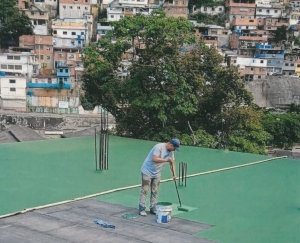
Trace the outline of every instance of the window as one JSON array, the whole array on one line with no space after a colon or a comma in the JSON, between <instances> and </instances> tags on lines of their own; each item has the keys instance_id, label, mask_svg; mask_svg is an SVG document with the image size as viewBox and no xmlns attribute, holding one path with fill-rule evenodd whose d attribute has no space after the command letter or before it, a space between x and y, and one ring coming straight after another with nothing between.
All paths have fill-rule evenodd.
<instances>
[{"instance_id":1,"label":"window","mask_svg":"<svg viewBox=\"0 0 300 243\"><path fill-rule=\"evenodd\" d=\"M258 9L258 12L262 12L262 9Z\"/></svg>"},{"instance_id":2,"label":"window","mask_svg":"<svg viewBox=\"0 0 300 243\"><path fill-rule=\"evenodd\" d=\"M85 10L88 10L88 7L85 7Z\"/></svg>"},{"instance_id":3,"label":"window","mask_svg":"<svg viewBox=\"0 0 300 243\"><path fill-rule=\"evenodd\" d=\"M63 31L63 35L67 35L67 31Z\"/></svg>"},{"instance_id":4,"label":"window","mask_svg":"<svg viewBox=\"0 0 300 243\"><path fill-rule=\"evenodd\" d=\"M85 0L85 1L87 4L89 0Z\"/></svg>"},{"instance_id":5,"label":"window","mask_svg":"<svg viewBox=\"0 0 300 243\"><path fill-rule=\"evenodd\" d=\"M22 58L19 56L14 56L14 60L20 60Z\"/></svg>"},{"instance_id":6,"label":"window","mask_svg":"<svg viewBox=\"0 0 300 243\"><path fill-rule=\"evenodd\" d=\"M277 11L279 10L275 10L275 13L279 12Z\"/></svg>"},{"instance_id":7,"label":"window","mask_svg":"<svg viewBox=\"0 0 300 243\"><path fill-rule=\"evenodd\" d=\"M294 63L291 63L290 66L294 66Z\"/></svg>"},{"instance_id":8,"label":"window","mask_svg":"<svg viewBox=\"0 0 300 243\"><path fill-rule=\"evenodd\" d=\"M54 29L53 34L57 34L57 30L55 30Z\"/></svg>"},{"instance_id":9,"label":"window","mask_svg":"<svg viewBox=\"0 0 300 243\"><path fill-rule=\"evenodd\" d=\"M13 56L7 56L7 60L13 60Z\"/></svg>"},{"instance_id":10,"label":"window","mask_svg":"<svg viewBox=\"0 0 300 243\"><path fill-rule=\"evenodd\" d=\"M67 78L64 78L64 82L67 82Z\"/></svg>"},{"instance_id":11,"label":"window","mask_svg":"<svg viewBox=\"0 0 300 243\"><path fill-rule=\"evenodd\" d=\"M261 76L258 76L258 79L261 79Z\"/></svg>"},{"instance_id":12,"label":"window","mask_svg":"<svg viewBox=\"0 0 300 243\"><path fill-rule=\"evenodd\" d=\"M84 35L84 32L81 32L81 35Z\"/></svg>"},{"instance_id":13,"label":"window","mask_svg":"<svg viewBox=\"0 0 300 243\"><path fill-rule=\"evenodd\" d=\"M289 66L289 64L287 63L285 63L285 66Z\"/></svg>"},{"instance_id":14,"label":"window","mask_svg":"<svg viewBox=\"0 0 300 243\"><path fill-rule=\"evenodd\" d=\"M70 34L75 35L76 35L76 32L73 32Z\"/></svg>"},{"instance_id":15,"label":"window","mask_svg":"<svg viewBox=\"0 0 300 243\"><path fill-rule=\"evenodd\" d=\"M237 63L237 60L232 61L235 63Z\"/></svg>"},{"instance_id":16,"label":"window","mask_svg":"<svg viewBox=\"0 0 300 243\"><path fill-rule=\"evenodd\" d=\"M8 69L14 70L12 69L14 69L14 65L8 65Z\"/></svg>"},{"instance_id":17,"label":"window","mask_svg":"<svg viewBox=\"0 0 300 243\"><path fill-rule=\"evenodd\" d=\"M40 55L40 59L43 60L44 58L44 56L42 55Z\"/></svg>"},{"instance_id":18,"label":"window","mask_svg":"<svg viewBox=\"0 0 300 243\"><path fill-rule=\"evenodd\" d=\"M114 18L114 15L110 15L110 18Z\"/></svg>"},{"instance_id":19,"label":"window","mask_svg":"<svg viewBox=\"0 0 300 243\"><path fill-rule=\"evenodd\" d=\"M50 50L52 48L49 46L47 46L47 50Z\"/></svg>"},{"instance_id":20,"label":"window","mask_svg":"<svg viewBox=\"0 0 300 243\"><path fill-rule=\"evenodd\" d=\"M64 54L60 53L58 55L61 59L63 55Z\"/></svg>"},{"instance_id":21,"label":"window","mask_svg":"<svg viewBox=\"0 0 300 243\"><path fill-rule=\"evenodd\" d=\"M270 10L266 10L267 13L270 13Z\"/></svg>"},{"instance_id":22,"label":"window","mask_svg":"<svg viewBox=\"0 0 300 243\"><path fill-rule=\"evenodd\" d=\"M222 11L222 8L219 8L219 11Z\"/></svg>"},{"instance_id":23,"label":"window","mask_svg":"<svg viewBox=\"0 0 300 243\"><path fill-rule=\"evenodd\" d=\"M40 12L40 15L44 15L44 12Z\"/></svg>"},{"instance_id":24,"label":"window","mask_svg":"<svg viewBox=\"0 0 300 243\"><path fill-rule=\"evenodd\" d=\"M15 92L16 90L16 88L10 88L10 92Z\"/></svg>"},{"instance_id":25,"label":"window","mask_svg":"<svg viewBox=\"0 0 300 243\"><path fill-rule=\"evenodd\" d=\"M16 80L9 80L9 83L16 83Z\"/></svg>"},{"instance_id":26,"label":"window","mask_svg":"<svg viewBox=\"0 0 300 243\"><path fill-rule=\"evenodd\" d=\"M65 69L65 72L68 73L68 69Z\"/></svg>"},{"instance_id":27,"label":"window","mask_svg":"<svg viewBox=\"0 0 300 243\"><path fill-rule=\"evenodd\" d=\"M62 73L63 71L63 69L58 70Z\"/></svg>"},{"instance_id":28,"label":"window","mask_svg":"<svg viewBox=\"0 0 300 243\"><path fill-rule=\"evenodd\" d=\"M66 6L64 4L63 8L66 9Z\"/></svg>"},{"instance_id":29,"label":"window","mask_svg":"<svg viewBox=\"0 0 300 243\"><path fill-rule=\"evenodd\" d=\"M207 11L207 7L204 7L204 11Z\"/></svg>"},{"instance_id":30,"label":"window","mask_svg":"<svg viewBox=\"0 0 300 243\"><path fill-rule=\"evenodd\" d=\"M68 8L72 9L74 7L71 6Z\"/></svg>"},{"instance_id":31,"label":"window","mask_svg":"<svg viewBox=\"0 0 300 243\"><path fill-rule=\"evenodd\" d=\"M15 65L15 70L22 70L22 65Z\"/></svg>"},{"instance_id":32,"label":"window","mask_svg":"<svg viewBox=\"0 0 300 243\"><path fill-rule=\"evenodd\" d=\"M80 9L80 6L77 6L77 9Z\"/></svg>"},{"instance_id":33,"label":"window","mask_svg":"<svg viewBox=\"0 0 300 243\"><path fill-rule=\"evenodd\" d=\"M263 63L263 60L261 60L260 63Z\"/></svg>"},{"instance_id":34,"label":"window","mask_svg":"<svg viewBox=\"0 0 300 243\"><path fill-rule=\"evenodd\" d=\"M255 68L251 68L251 71L255 70L253 69Z\"/></svg>"},{"instance_id":35,"label":"window","mask_svg":"<svg viewBox=\"0 0 300 243\"><path fill-rule=\"evenodd\" d=\"M59 78L59 82L63 82L63 78Z\"/></svg>"},{"instance_id":36,"label":"window","mask_svg":"<svg viewBox=\"0 0 300 243\"><path fill-rule=\"evenodd\" d=\"M31 12L31 15L34 15L34 12Z\"/></svg>"},{"instance_id":37,"label":"window","mask_svg":"<svg viewBox=\"0 0 300 243\"><path fill-rule=\"evenodd\" d=\"M50 60L50 56L47 56L47 60Z\"/></svg>"},{"instance_id":38,"label":"window","mask_svg":"<svg viewBox=\"0 0 300 243\"><path fill-rule=\"evenodd\" d=\"M292 75L292 72L289 72L289 75Z\"/></svg>"},{"instance_id":39,"label":"window","mask_svg":"<svg viewBox=\"0 0 300 243\"><path fill-rule=\"evenodd\" d=\"M215 11L215 8L213 6L212 11Z\"/></svg>"},{"instance_id":40,"label":"window","mask_svg":"<svg viewBox=\"0 0 300 243\"><path fill-rule=\"evenodd\" d=\"M285 71L284 73L283 71L283 75L286 75Z\"/></svg>"},{"instance_id":41,"label":"window","mask_svg":"<svg viewBox=\"0 0 300 243\"><path fill-rule=\"evenodd\" d=\"M1 69L7 69L7 65L3 64L1 64Z\"/></svg>"}]
</instances>

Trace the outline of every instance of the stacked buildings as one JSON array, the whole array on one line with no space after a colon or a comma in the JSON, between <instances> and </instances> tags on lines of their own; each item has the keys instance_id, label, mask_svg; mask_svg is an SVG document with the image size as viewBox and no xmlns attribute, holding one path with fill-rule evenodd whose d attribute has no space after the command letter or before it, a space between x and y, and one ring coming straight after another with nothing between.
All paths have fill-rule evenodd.
<instances>
[{"instance_id":1,"label":"stacked buildings","mask_svg":"<svg viewBox=\"0 0 300 243\"><path fill-rule=\"evenodd\" d=\"M78 113L80 103L79 98L81 94L81 77L83 73L82 50L91 43L105 36L108 31L112 29L110 22L117 21L127 16L133 16L137 14L149 15L154 9L163 8L167 16L189 18L195 29L195 36L211 48L217 48L224 57L224 65L232 65L237 67L242 78L245 82L266 79L268 75L278 75L300 77L300 46L296 45L300 43L300 3L296 1L280 0L233 0L217 1L212 4L198 8L194 6L189 10L188 0L105 0L101 1L97 0L19 0L18 8L32 20L35 35L29 36L25 35L20 37L18 47L13 47L0 53L0 85L1 97L0 108L24 111L63 113ZM225 20L223 25L198 23L193 19L193 15L199 13L215 18L221 17ZM287 39L280 40L276 39L277 28L287 28ZM98 20L98 7L107 8L107 14L106 19ZM128 63L124 62L124 68L118 72L120 77L126 76ZM124 56L131 54L127 52Z\"/></svg>"}]
</instances>

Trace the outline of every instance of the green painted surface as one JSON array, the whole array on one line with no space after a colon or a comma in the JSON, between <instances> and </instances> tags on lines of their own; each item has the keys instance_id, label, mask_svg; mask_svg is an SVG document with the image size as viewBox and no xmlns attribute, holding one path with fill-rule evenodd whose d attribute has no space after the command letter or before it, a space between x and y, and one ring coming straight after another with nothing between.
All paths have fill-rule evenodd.
<instances>
[{"instance_id":1,"label":"green painted surface","mask_svg":"<svg viewBox=\"0 0 300 243\"><path fill-rule=\"evenodd\" d=\"M187 188L180 188L183 205L191 210L187 213L177 210L178 202L173 182L163 183L161 187L159 201L172 202L174 211L176 216L216 225L217 226L200 235L226 243L270 242L275 243L280 242L299 243L300 207L300 193L298 187L300 175L300 161L286 159L233 170L188 179ZM109 171L95 172L94 149L94 137L79 138L41 141L35 142L4 144L0 144L0 215L31 207L43 205L122 187L140 184L140 166L155 142L144 141L115 137L110 137L110 154ZM261 160L269 157L263 156L189 147L183 147L181 152L176 154L176 162L188 162L188 174L196 173ZM139 192L139 188L98 197L99 199L130 206L137 207ZM171 174L167 166L163 174L163 178L170 178Z\"/></svg>"},{"instance_id":2,"label":"green painted surface","mask_svg":"<svg viewBox=\"0 0 300 243\"><path fill-rule=\"evenodd\" d=\"M179 191L183 205L183 207L191 208L188 213L175 210L178 205L173 205L174 216L214 225L216 226L199 234L199 236L225 243L264 243L268 242L277 243L289 242L290 243L296 243L300 242L300 191L299 187L300 169L300 161L283 159L242 168L200 176L189 178L187 182L187 187L180 187ZM120 203L132 207L137 207L137 198L139 194L139 189L133 189L98 197L99 200L115 203ZM178 203L174 182L161 183L159 200Z\"/></svg>"}]
</instances>

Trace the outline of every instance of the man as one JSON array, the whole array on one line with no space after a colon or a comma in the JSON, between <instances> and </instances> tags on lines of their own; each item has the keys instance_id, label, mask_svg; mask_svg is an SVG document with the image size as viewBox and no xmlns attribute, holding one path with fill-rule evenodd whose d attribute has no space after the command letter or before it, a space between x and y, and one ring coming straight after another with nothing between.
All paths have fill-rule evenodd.
<instances>
[{"instance_id":1,"label":"man","mask_svg":"<svg viewBox=\"0 0 300 243\"><path fill-rule=\"evenodd\" d=\"M173 175L173 179L176 178L175 166L174 157L174 152L175 150L179 151L180 143L179 139L173 138L169 142L165 143L160 143L154 146L151 151L150 151L141 168L142 176L142 184L139 202L139 214L142 216L147 216L146 209L146 198L150 187L151 187L150 210L150 214L156 214L156 210L157 198L161 176L161 172L164 166L169 163Z\"/></svg>"}]
</instances>

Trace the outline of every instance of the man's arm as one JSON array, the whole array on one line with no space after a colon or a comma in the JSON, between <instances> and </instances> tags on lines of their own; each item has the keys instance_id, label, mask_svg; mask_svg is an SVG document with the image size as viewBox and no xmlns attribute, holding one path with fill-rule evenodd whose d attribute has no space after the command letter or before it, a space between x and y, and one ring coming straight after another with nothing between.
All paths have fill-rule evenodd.
<instances>
[{"instance_id":1,"label":"man's arm","mask_svg":"<svg viewBox=\"0 0 300 243\"><path fill-rule=\"evenodd\" d=\"M164 159L159 157L160 156L154 155L153 154L152 160L153 162L158 163L164 163L169 162L170 163L172 159L169 157Z\"/></svg>"}]
</instances>

